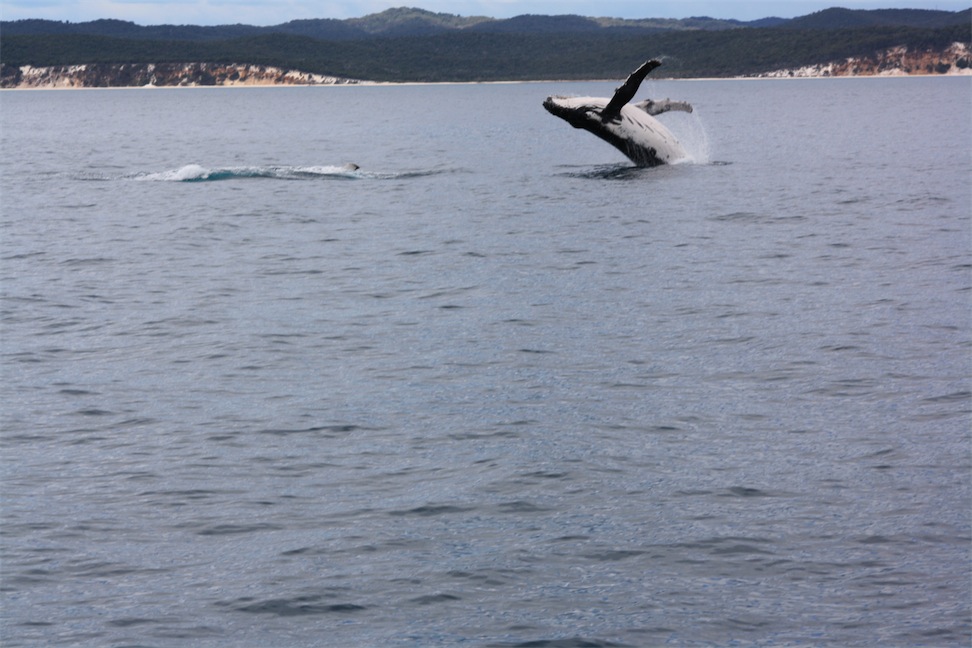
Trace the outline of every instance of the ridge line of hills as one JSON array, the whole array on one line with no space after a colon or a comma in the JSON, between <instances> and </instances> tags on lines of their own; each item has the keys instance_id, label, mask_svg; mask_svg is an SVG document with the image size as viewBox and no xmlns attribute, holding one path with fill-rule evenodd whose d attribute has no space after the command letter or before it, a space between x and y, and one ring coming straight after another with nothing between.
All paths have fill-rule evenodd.
<instances>
[{"instance_id":1,"label":"ridge line of hills","mask_svg":"<svg viewBox=\"0 0 972 648\"><path fill-rule=\"evenodd\" d=\"M769 18L747 22L699 17L680 19L625 19L527 15L506 19L457 16L401 7L351 20L297 20L270 27L169 25L143 26L117 19L80 23L38 20L0 21L0 87L57 86L58 80L27 81L25 74L37 74L38 68L60 70L49 74L76 75L61 87L157 85L220 85L249 66L280 69L277 82L270 73L266 82L297 83L294 79L363 80L409 82L621 78L648 55L665 59L664 75L677 78L767 75L795 69L827 69L827 73L886 73L895 66L906 73L939 73L972 72L968 55L972 41L972 8L956 12L921 9L854 10L833 8L793 19ZM179 76L177 67L194 64L196 77ZM224 69L225 79L210 70Z\"/></svg>"},{"instance_id":2,"label":"ridge line of hills","mask_svg":"<svg viewBox=\"0 0 972 648\"><path fill-rule=\"evenodd\" d=\"M0 36L79 34L141 40L220 40L276 34L283 34L338 41L396 37L428 36L453 32L492 33L577 33L610 30L620 32L713 31L743 28L834 29L876 27L908 27L933 29L958 25L972 26L972 8L956 12L925 9L896 9L854 10L835 7L792 19L768 17L752 21L710 18L706 16L677 19L656 18L628 19L571 15L522 15L507 19L437 13L417 8L400 7L358 18L344 19L301 19L270 26L256 26L241 24L207 26L167 24L142 26L130 21L105 19L76 23L38 19L0 21Z\"/></svg>"}]
</instances>

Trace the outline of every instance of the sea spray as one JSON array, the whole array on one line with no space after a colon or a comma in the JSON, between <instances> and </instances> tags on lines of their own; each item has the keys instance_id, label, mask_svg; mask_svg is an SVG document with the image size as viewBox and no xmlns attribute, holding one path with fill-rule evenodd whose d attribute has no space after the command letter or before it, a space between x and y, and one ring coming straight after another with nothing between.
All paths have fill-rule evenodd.
<instances>
[{"instance_id":1,"label":"sea spray","mask_svg":"<svg viewBox=\"0 0 972 648\"><path fill-rule=\"evenodd\" d=\"M688 159L683 162L695 164L711 164L711 146L704 122L696 108L692 113L676 112L669 112L662 116L664 123L678 139L688 155Z\"/></svg>"}]
</instances>

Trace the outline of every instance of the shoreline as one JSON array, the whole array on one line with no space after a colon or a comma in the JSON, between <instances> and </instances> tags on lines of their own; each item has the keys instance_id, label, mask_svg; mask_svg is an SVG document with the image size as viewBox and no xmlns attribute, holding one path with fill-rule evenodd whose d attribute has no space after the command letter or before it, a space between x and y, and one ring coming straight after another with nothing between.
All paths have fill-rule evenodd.
<instances>
[{"instance_id":1,"label":"shoreline","mask_svg":"<svg viewBox=\"0 0 972 648\"><path fill-rule=\"evenodd\" d=\"M556 79L422 82L416 81L376 81L335 76L270 65L195 61L179 63L123 63L40 66L24 65L20 66L0 65L0 89L35 90L79 89L149 89L214 87L218 88L376 86L542 83L597 82L617 82L619 79ZM947 77L972 76L972 67L969 44L954 42L942 50L911 50L904 46L891 47L868 56L848 58L790 68L783 68L730 77L697 77L675 78L652 77L657 81L696 80L728 80Z\"/></svg>"},{"instance_id":2,"label":"shoreline","mask_svg":"<svg viewBox=\"0 0 972 648\"><path fill-rule=\"evenodd\" d=\"M268 65L233 63L188 62L171 64L87 64L44 66L1 66L0 89L9 90L139 89L300 87L465 85L536 83L615 82L619 79L549 79L466 81L380 81L357 79L314 73ZM956 42L941 52L910 52L904 47L891 48L870 56L727 77L652 77L657 81L685 81L868 78L900 78L959 77L972 76L968 44Z\"/></svg>"},{"instance_id":3,"label":"shoreline","mask_svg":"<svg viewBox=\"0 0 972 648\"><path fill-rule=\"evenodd\" d=\"M339 83L281 83L267 82L263 83L152 85L88 86L80 85L45 85L23 84L0 88L0 92L7 91L83 91L106 90L110 91L135 90L164 91L168 90L251 89L292 88L296 89L325 88L436 86L540 84L547 83L618 83L618 78L604 79L542 79L522 80L421 82L417 81L390 82L378 81L358 81ZM858 79L917 79L940 78L972 78L972 68L962 71L937 74L860 74L852 75L782 76L761 75L722 77L660 77L652 80L658 82L774 81L804 81Z\"/></svg>"}]
</instances>

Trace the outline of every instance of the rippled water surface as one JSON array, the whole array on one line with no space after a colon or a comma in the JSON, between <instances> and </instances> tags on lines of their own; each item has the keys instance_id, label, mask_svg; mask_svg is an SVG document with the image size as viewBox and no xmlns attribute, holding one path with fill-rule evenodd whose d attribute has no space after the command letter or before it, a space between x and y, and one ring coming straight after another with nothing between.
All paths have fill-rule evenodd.
<instances>
[{"instance_id":1,"label":"rippled water surface","mask_svg":"<svg viewBox=\"0 0 972 648\"><path fill-rule=\"evenodd\" d=\"M678 166L635 170L613 148L545 113L540 104L549 93L610 94L611 83L332 88L7 92L0 94L2 197L2 641L13 646L341 646L968 645L970 641L970 351L972 263L970 217L970 78L651 83L640 94L691 101L696 113L662 116L694 158Z\"/></svg>"}]
</instances>

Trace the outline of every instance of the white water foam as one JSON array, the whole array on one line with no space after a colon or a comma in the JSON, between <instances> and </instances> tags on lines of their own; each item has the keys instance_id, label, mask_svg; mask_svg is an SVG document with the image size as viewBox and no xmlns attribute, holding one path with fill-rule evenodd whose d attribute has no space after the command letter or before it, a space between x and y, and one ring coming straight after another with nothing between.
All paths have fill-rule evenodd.
<instances>
[{"instance_id":1,"label":"white water foam","mask_svg":"<svg viewBox=\"0 0 972 648\"><path fill-rule=\"evenodd\" d=\"M298 166L245 166L208 168L197 164L188 164L176 169L172 169L159 172L143 172L124 176L124 178L142 181L171 182L202 182L224 180L261 178L284 180L303 180L322 179L353 180L363 179L376 180L394 180L416 178L461 171L461 169L448 168L426 169L393 172L365 171L353 164Z\"/></svg>"},{"instance_id":2,"label":"white water foam","mask_svg":"<svg viewBox=\"0 0 972 648\"><path fill-rule=\"evenodd\" d=\"M248 166L208 168L197 164L189 164L179 168L157 172L136 174L133 179L141 181L184 182L194 182L249 178L299 179L317 177L356 178L367 177L354 165L290 166Z\"/></svg>"},{"instance_id":3,"label":"white water foam","mask_svg":"<svg viewBox=\"0 0 972 648\"><path fill-rule=\"evenodd\" d=\"M688 155L686 159L678 161L678 163L698 164L703 165L711 163L711 145L703 121L696 110L691 113L677 112L672 112L664 114L664 122L680 142Z\"/></svg>"}]
</instances>

